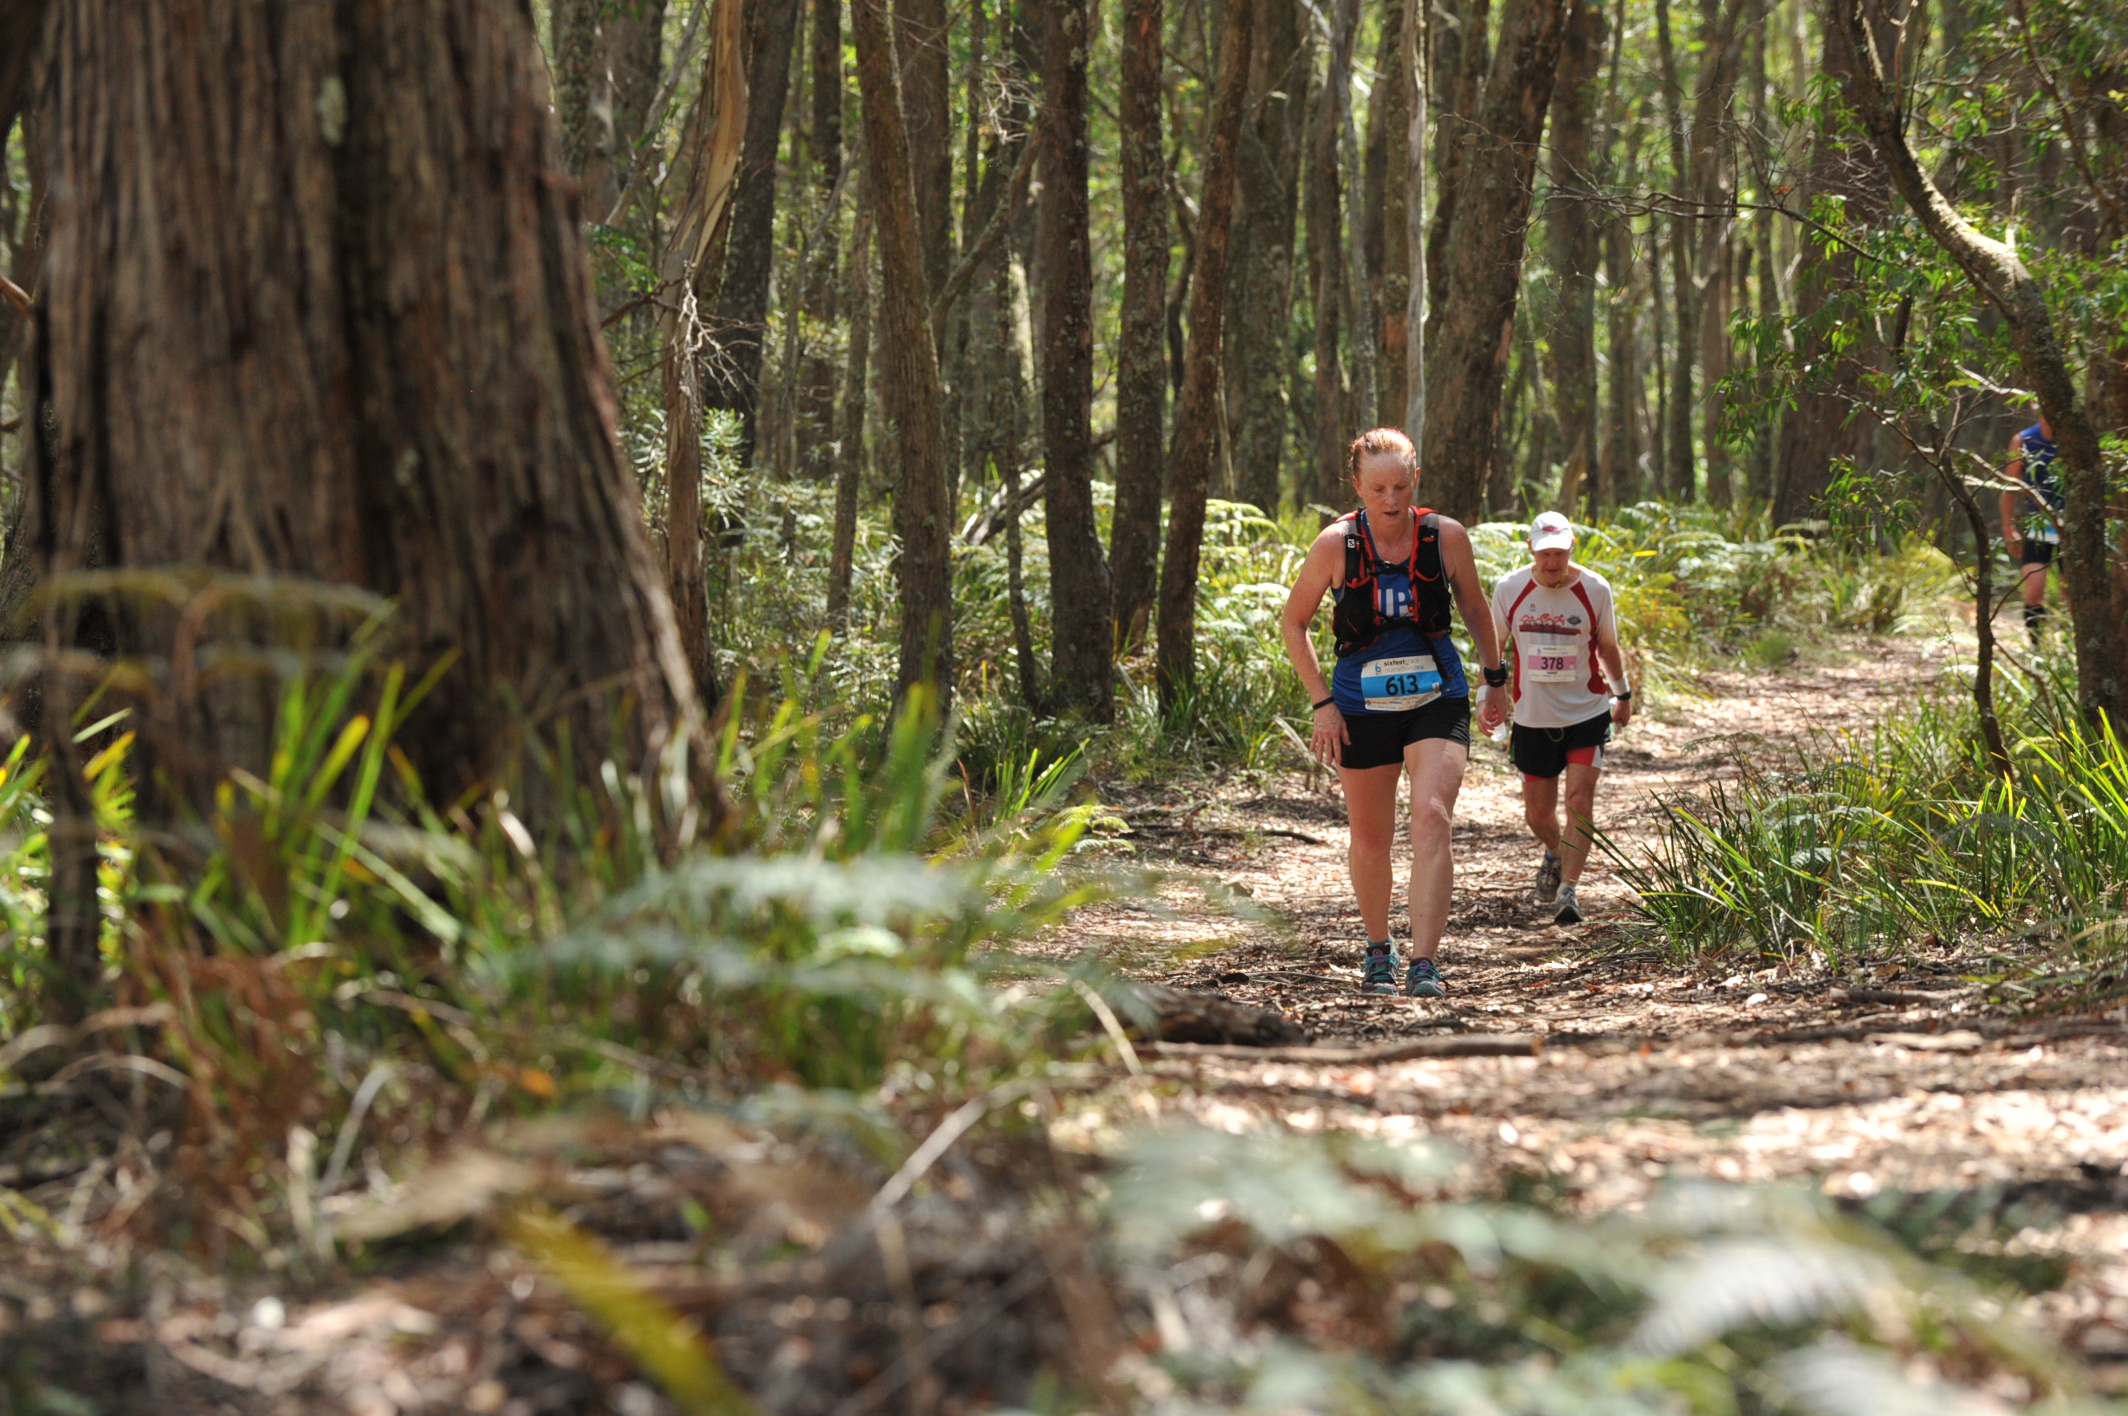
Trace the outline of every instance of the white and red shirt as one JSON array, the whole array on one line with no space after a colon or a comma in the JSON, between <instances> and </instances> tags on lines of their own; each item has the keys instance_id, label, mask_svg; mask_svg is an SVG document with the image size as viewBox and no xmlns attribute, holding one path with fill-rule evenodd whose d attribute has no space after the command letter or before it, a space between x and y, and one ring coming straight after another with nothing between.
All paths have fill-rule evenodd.
<instances>
[{"instance_id":1,"label":"white and red shirt","mask_svg":"<svg viewBox=\"0 0 2128 1416\"><path fill-rule=\"evenodd\" d=\"M1523 726L1555 729L1573 726L1608 712L1613 700L1596 647L1617 644L1615 600L1609 583L1592 570L1573 566L1566 583L1550 589L1535 582L1532 567L1526 566L1502 578L1492 596L1493 613L1502 638L1514 651L1513 689L1515 722Z\"/></svg>"}]
</instances>

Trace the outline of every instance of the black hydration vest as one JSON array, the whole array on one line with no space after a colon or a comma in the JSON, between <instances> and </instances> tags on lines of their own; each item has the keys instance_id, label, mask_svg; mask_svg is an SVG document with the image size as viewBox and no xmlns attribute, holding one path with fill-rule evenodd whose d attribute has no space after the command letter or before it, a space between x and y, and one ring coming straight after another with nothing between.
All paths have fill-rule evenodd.
<instances>
[{"instance_id":1,"label":"black hydration vest","mask_svg":"<svg viewBox=\"0 0 2128 1416\"><path fill-rule=\"evenodd\" d=\"M1374 583L1380 567L1364 524L1364 510L1346 515L1343 585L1332 615L1336 654L1341 659L1370 647L1392 620L1380 613ZM1431 636L1447 634L1452 626L1452 599L1439 546L1439 514L1427 508L1418 508L1418 525L1407 570L1412 590L1414 624L1420 633Z\"/></svg>"}]
</instances>

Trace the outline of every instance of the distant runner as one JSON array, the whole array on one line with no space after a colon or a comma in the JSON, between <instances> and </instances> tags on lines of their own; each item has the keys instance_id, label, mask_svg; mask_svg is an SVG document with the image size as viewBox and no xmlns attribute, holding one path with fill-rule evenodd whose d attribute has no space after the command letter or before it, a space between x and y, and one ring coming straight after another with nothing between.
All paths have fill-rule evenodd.
<instances>
[{"instance_id":1,"label":"distant runner","mask_svg":"<svg viewBox=\"0 0 2128 1416\"><path fill-rule=\"evenodd\" d=\"M2013 435L2006 475L2023 486L2002 492L1999 510L2007 549L2019 558L2022 567L2023 613L2028 635L2037 643L2049 613L2045 600L2048 566L2054 559L2060 542L2060 521L2066 501L2055 470L2058 450L2045 417L2036 424Z\"/></svg>"},{"instance_id":2,"label":"distant runner","mask_svg":"<svg viewBox=\"0 0 2128 1416\"><path fill-rule=\"evenodd\" d=\"M1611 730L1631 722L1632 698L1618 642L1614 595L1602 575L1572 562L1573 527L1562 513L1546 512L1536 518L1528 534L1533 563L1502 578L1492 596L1497 628L1515 655L1511 759L1521 774L1526 821L1545 849L1535 880L1539 902L1558 905L1554 923L1565 925L1582 921L1576 892L1592 840L1595 792ZM1489 732L1503 719L1505 706L1489 699L1480 717ZM1563 830L1559 813L1560 777L1565 776L1566 819Z\"/></svg>"},{"instance_id":3,"label":"distant runner","mask_svg":"<svg viewBox=\"0 0 2128 1416\"><path fill-rule=\"evenodd\" d=\"M1393 881L1392 849L1401 776L1411 777L1413 866L1408 893L1413 956L1402 982L1410 997L1439 997L1446 991L1435 963L1448 912L1453 878L1450 830L1470 744L1470 692L1451 630L1451 603L1461 611L1485 668L1485 710L1495 712L1507 680L1466 530L1458 521L1413 505L1419 470L1411 441L1396 429L1380 428L1361 434L1348 449L1348 469L1363 509L1330 523L1313 543L1281 616L1284 646L1315 707L1311 749L1320 761L1338 767L1350 824L1349 867L1368 941L1362 957L1362 991L1395 993L1399 969L1388 920ZM1329 684L1323 678L1309 627L1326 592L1334 594L1337 661Z\"/></svg>"}]
</instances>

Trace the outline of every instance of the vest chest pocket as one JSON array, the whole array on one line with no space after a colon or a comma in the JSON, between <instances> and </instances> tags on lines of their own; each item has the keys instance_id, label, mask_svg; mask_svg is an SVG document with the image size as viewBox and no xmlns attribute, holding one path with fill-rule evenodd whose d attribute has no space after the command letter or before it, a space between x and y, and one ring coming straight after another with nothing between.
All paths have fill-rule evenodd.
<instances>
[{"instance_id":1,"label":"vest chest pocket","mask_svg":"<svg viewBox=\"0 0 2128 1416\"><path fill-rule=\"evenodd\" d=\"M1415 655L1372 660L1361 668L1361 688L1366 709L1377 712L1406 711L1420 707L1440 696L1444 682L1432 655Z\"/></svg>"},{"instance_id":2,"label":"vest chest pocket","mask_svg":"<svg viewBox=\"0 0 2128 1416\"><path fill-rule=\"evenodd\" d=\"M1523 676L1525 680L1538 683L1571 683L1579 681L1582 676L1582 642L1575 637L1526 636L1520 646L1523 656Z\"/></svg>"}]
</instances>

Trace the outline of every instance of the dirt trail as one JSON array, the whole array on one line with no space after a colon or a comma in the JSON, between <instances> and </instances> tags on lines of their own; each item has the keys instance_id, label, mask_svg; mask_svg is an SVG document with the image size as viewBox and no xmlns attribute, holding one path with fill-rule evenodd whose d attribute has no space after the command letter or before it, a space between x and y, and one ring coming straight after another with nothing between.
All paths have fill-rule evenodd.
<instances>
[{"instance_id":1,"label":"dirt trail","mask_svg":"<svg viewBox=\"0 0 2128 1416\"><path fill-rule=\"evenodd\" d=\"M1113 904L1077 917L1058 947L1096 947L1133 974L1286 1011L1321 1041L1366 1042L1445 1032L1533 1032L1545 1039L1537 1057L1434 1059L1368 1067L1196 1058L1151 1063L1163 1083L1131 1101L1231 1129L1269 1124L1436 1136L1462 1149L1473 1189L1494 1189L1508 1171L1536 1177L1585 1212L1640 1203L1666 1176L1811 1183L1847 1200L1903 1192L1958 1193L1998 1215L2018 1201L2043 1218L2013 1242L2071 1261L2069 1285L2041 1301L2048 1324L2101 1368L2128 1357L2128 1016L2028 1021L1993 1012L1959 977L1972 963L1947 952L1920 953L1850 978L1728 961L1693 967L1631 945L1629 890L1594 862L1581 890L1587 924L1555 928L1530 889L1536 856L1502 747L1485 742L1475 752L1455 827L1457 890L1442 958L1450 996L1432 1002L1358 994L1358 925L1344 873L1345 826L1334 783L1293 774L1257 790L1228 791L1193 813L1177 787L1120 804L1147 865L1165 864L1253 897L1264 918L1237 921L1179 882L1162 891L1172 914ZM1711 674L1708 701L1655 707L1610 750L1598 804L1602 825L1627 845L1646 839L1661 798L1737 772L1740 761L1769 761L1811 733L1858 730L1937 683L1952 644L1887 639L1852 645L1839 663L1768 674ZM1096 1100L1078 1123L1097 1132L1123 1119L1120 1106Z\"/></svg>"}]
</instances>

